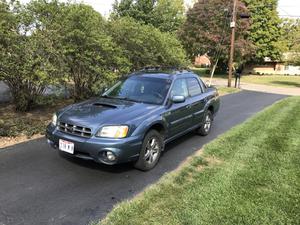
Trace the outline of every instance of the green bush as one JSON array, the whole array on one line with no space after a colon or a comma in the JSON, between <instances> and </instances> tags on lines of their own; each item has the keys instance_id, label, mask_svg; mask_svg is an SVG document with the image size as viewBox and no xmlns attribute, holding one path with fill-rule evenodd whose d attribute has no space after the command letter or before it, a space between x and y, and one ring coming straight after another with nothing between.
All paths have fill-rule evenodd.
<instances>
[{"instance_id":1,"label":"green bush","mask_svg":"<svg viewBox=\"0 0 300 225\"><path fill-rule=\"evenodd\" d=\"M107 32L105 19L91 7L83 4L70 4L65 7L63 23L64 28L62 41L64 56L66 60L70 79L74 82L74 97L76 101L98 94L98 88L115 79L121 74L129 71L129 67L130 65L126 57L122 52L121 48L116 44Z\"/></svg>"},{"instance_id":2,"label":"green bush","mask_svg":"<svg viewBox=\"0 0 300 225\"><path fill-rule=\"evenodd\" d=\"M131 69L136 70L142 68L146 66L174 66L178 67L183 66L187 66L188 64L186 53L181 44L174 34L168 33L164 33L159 30L151 25L146 25L136 21L134 19L127 17L122 17L124 18L117 19L110 22L110 33L112 36L114 41L121 47L123 51L123 55L127 56L132 65Z\"/></svg>"},{"instance_id":3,"label":"green bush","mask_svg":"<svg viewBox=\"0 0 300 225\"><path fill-rule=\"evenodd\" d=\"M69 82L73 84L72 92L75 102L98 94L102 88L113 83L116 79L132 70L136 70L146 66L169 66L180 67L188 65L185 51L175 35L167 32L163 32L151 25L146 25L126 17L108 22L90 6L70 2L64 3L54 0L47 1L39 0L33 0L24 6L17 1L0 1L0 77L10 88L17 111L27 111L38 104L46 88L50 85L57 85Z\"/></svg>"},{"instance_id":4,"label":"green bush","mask_svg":"<svg viewBox=\"0 0 300 225\"><path fill-rule=\"evenodd\" d=\"M47 23L40 19L39 14L41 9L33 7L34 3L25 6L21 5L16 1L1 1L0 6L0 69L0 80L2 80L10 87L15 105L18 111L26 111L30 109L35 102L37 97L42 94L47 85L58 83L61 79L62 69L64 68L57 45L59 39L55 29L45 29L50 22L54 23L49 12L49 18ZM43 3L49 7L56 3L52 1L50 5Z\"/></svg>"}]
</instances>

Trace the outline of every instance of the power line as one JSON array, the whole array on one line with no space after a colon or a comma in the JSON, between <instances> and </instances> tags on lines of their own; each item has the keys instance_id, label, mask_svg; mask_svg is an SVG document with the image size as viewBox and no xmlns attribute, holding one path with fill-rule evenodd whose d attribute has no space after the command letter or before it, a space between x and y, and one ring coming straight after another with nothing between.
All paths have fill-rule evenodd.
<instances>
[{"instance_id":1,"label":"power line","mask_svg":"<svg viewBox=\"0 0 300 225\"><path fill-rule=\"evenodd\" d=\"M300 18L300 16L296 15L278 15L281 17L285 17L296 18Z\"/></svg>"},{"instance_id":2,"label":"power line","mask_svg":"<svg viewBox=\"0 0 300 225\"><path fill-rule=\"evenodd\" d=\"M288 12L284 9L279 6L277 7L286 14L290 16Z\"/></svg>"},{"instance_id":3,"label":"power line","mask_svg":"<svg viewBox=\"0 0 300 225\"><path fill-rule=\"evenodd\" d=\"M280 7L290 8L299 7L299 5L280 5Z\"/></svg>"},{"instance_id":4,"label":"power line","mask_svg":"<svg viewBox=\"0 0 300 225\"><path fill-rule=\"evenodd\" d=\"M300 18L300 14L299 16L297 15L291 15L284 9L280 6L278 6L278 9L282 11L282 12L286 14L284 15L278 15L281 17L285 17L296 18Z\"/></svg>"}]
</instances>

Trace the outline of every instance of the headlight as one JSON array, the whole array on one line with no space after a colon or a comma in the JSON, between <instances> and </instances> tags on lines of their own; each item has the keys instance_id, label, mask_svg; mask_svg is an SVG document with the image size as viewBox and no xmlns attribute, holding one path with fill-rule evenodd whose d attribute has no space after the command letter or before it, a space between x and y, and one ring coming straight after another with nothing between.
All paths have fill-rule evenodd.
<instances>
[{"instance_id":1,"label":"headlight","mask_svg":"<svg viewBox=\"0 0 300 225\"><path fill-rule=\"evenodd\" d=\"M55 127L57 124L57 116L55 112L52 117L52 123Z\"/></svg>"},{"instance_id":2,"label":"headlight","mask_svg":"<svg viewBox=\"0 0 300 225\"><path fill-rule=\"evenodd\" d=\"M100 137L113 138L125 138L127 135L129 129L128 126L105 126L98 132L96 136Z\"/></svg>"}]
</instances>

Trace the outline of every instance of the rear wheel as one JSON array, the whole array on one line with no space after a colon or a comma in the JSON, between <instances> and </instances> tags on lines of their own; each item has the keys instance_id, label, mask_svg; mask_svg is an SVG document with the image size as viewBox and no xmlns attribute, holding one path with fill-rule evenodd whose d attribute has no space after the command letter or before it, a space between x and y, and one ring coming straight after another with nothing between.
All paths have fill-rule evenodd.
<instances>
[{"instance_id":1,"label":"rear wheel","mask_svg":"<svg viewBox=\"0 0 300 225\"><path fill-rule=\"evenodd\" d=\"M200 128L198 128L197 133L202 136L206 136L210 133L213 121L213 115L211 111L209 110L208 110L205 115L204 118L204 122L202 123Z\"/></svg>"},{"instance_id":2,"label":"rear wheel","mask_svg":"<svg viewBox=\"0 0 300 225\"><path fill-rule=\"evenodd\" d=\"M145 171L151 170L151 169L155 167L159 160L161 153L163 149L163 139L161 134L155 130L150 130L146 135L143 141L142 148L138 161L134 164L135 168Z\"/></svg>"}]
</instances>

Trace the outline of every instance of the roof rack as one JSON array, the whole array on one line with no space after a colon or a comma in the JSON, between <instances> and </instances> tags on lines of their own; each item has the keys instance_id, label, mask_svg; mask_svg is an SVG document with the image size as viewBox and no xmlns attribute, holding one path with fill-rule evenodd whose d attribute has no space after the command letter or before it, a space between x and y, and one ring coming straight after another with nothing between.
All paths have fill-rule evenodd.
<instances>
[{"instance_id":1,"label":"roof rack","mask_svg":"<svg viewBox=\"0 0 300 225\"><path fill-rule=\"evenodd\" d=\"M170 73L176 74L180 73L184 73L191 72L191 70L189 68L185 67L180 67L164 66L148 66L146 67L142 68L144 69L139 70L139 72L166 72L166 71Z\"/></svg>"}]
</instances>

